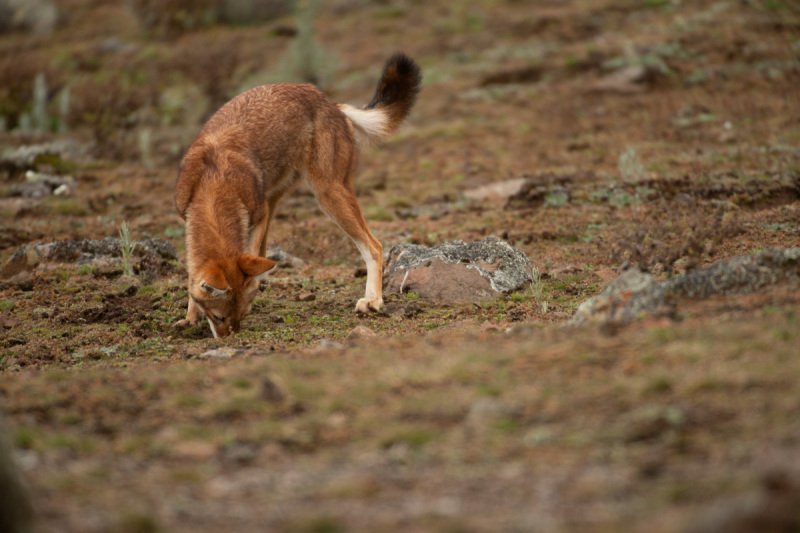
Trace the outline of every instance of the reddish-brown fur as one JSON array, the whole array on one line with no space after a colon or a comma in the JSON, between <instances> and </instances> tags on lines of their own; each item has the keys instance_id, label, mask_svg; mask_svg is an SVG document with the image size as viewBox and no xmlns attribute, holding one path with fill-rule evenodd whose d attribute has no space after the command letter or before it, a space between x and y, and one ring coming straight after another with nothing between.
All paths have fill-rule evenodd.
<instances>
[{"instance_id":1,"label":"reddish-brown fur","mask_svg":"<svg viewBox=\"0 0 800 533\"><path fill-rule=\"evenodd\" d=\"M267 231L278 201L302 176L307 179L321 207L355 242L368 266L368 282L365 297L356 305L359 312L381 309L381 280L382 246L368 230L354 194L354 181L358 158L357 132L363 131L356 118L351 119L345 107L332 103L313 85L276 84L254 88L231 100L212 116L188 150L182 162L176 186L176 206L187 225L187 260L190 299L186 319L180 323L196 323L205 314L215 336L223 336L237 330L257 291L259 277L273 268L275 263L265 258ZM388 63L369 113L380 113L387 118L387 133L395 129L411 108L419 85L419 72L412 60L397 54ZM397 75L398 60L406 77Z\"/></svg>"}]
</instances>

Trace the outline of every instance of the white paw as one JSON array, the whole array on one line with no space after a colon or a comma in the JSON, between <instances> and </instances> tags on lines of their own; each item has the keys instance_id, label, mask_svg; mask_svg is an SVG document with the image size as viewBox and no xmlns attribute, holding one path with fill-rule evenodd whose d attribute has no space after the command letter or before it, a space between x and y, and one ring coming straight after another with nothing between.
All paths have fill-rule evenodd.
<instances>
[{"instance_id":1,"label":"white paw","mask_svg":"<svg viewBox=\"0 0 800 533\"><path fill-rule=\"evenodd\" d=\"M361 298L356 304L355 309L357 313L367 314L371 311L380 311L383 307L383 302L382 298L373 299Z\"/></svg>"},{"instance_id":2,"label":"white paw","mask_svg":"<svg viewBox=\"0 0 800 533\"><path fill-rule=\"evenodd\" d=\"M185 329L189 327L192 327L198 324L198 320L182 319L172 324L172 327L176 329Z\"/></svg>"}]
</instances>

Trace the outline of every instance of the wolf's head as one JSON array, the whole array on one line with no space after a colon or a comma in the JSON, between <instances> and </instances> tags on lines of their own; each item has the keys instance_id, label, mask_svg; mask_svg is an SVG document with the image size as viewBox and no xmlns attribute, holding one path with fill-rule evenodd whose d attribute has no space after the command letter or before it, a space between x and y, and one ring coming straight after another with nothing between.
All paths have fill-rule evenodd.
<instances>
[{"instance_id":1,"label":"wolf's head","mask_svg":"<svg viewBox=\"0 0 800 533\"><path fill-rule=\"evenodd\" d=\"M275 262L265 258L245 254L235 258L225 258L209 260L199 267L194 274L189 290L190 296L203 312L215 337L223 337L239 331L241 320L250 312L253 300L258 292L259 281L268 275L276 266Z\"/></svg>"}]
</instances>

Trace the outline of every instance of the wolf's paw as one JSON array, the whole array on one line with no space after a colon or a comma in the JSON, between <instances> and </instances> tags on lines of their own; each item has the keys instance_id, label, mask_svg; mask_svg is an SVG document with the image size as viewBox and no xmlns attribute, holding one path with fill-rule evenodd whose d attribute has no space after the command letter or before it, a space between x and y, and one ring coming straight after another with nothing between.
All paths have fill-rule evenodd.
<instances>
[{"instance_id":1,"label":"wolf's paw","mask_svg":"<svg viewBox=\"0 0 800 533\"><path fill-rule=\"evenodd\" d=\"M186 329L193 326L197 325L199 322L199 320L190 320L186 318L179 320L171 326L175 329Z\"/></svg>"},{"instance_id":2,"label":"wolf's paw","mask_svg":"<svg viewBox=\"0 0 800 533\"><path fill-rule=\"evenodd\" d=\"M363 314L367 314L371 311L380 311L383 307L383 299L379 298L373 299L362 298L357 301L355 308L355 312Z\"/></svg>"}]
</instances>

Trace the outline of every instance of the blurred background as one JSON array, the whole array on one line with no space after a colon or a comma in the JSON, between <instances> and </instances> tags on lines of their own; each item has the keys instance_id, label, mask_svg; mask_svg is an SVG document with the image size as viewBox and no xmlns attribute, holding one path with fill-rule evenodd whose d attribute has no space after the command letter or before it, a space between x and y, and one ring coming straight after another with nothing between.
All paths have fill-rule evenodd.
<instances>
[{"instance_id":1,"label":"blurred background","mask_svg":"<svg viewBox=\"0 0 800 533\"><path fill-rule=\"evenodd\" d=\"M0 0L0 142L11 147L57 139L70 142L70 152L38 170L71 170L82 157L95 160L92 180L103 184L105 195L81 197L45 211L55 214L103 214L100 231L110 232L126 217L134 228L151 234L180 233L169 199L177 162L205 119L229 98L255 85L280 81L316 83L334 100L361 105L369 100L385 59L401 49L421 63L425 83L415 111L400 133L363 159L358 192L372 196L369 218L381 222L414 218L422 211L445 213L477 187L533 176L539 182L527 206L576 207L566 182L590 184L589 204L626 208L652 200L667 189L668 195L701 176L729 192L756 175L791 188L800 140L797 82L800 78L799 4L782 0L484 0L480 1L362 0ZM628 242L641 241L641 234L605 241L602 230L612 229L607 216L596 234L585 238L612 251L611 260L668 269L691 249L696 264L706 245L673 243L648 260ZM642 215L641 223L664 218L660 212L680 210L684 215L670 230L656 231L660 243L676 228L724 226L720 212L696 219L696 205L660 207ZM496 221L484 221L455 232L445 226L432 237L485 235ZM159 208L147 214L120 199L134 190L154 196L147 202ZM517 229L503 221L500 234L536 247L529 227ZM412 231L414 240L431 241L429 227ZM19 166L6 171L11 182L22 178ZM69 219L69 225L84 231L91 222ZM32 209L12 205L11 214ZM734 228L711 240L721 242ZM311 212L314 203L297 200Z\"/></svg>"},{"instance_id":2,"label":"blurred background","mask_svg":"<svg viewBox=\"0 0 800 533\"><path fill-rule=\"evenodd\" d=\"M778 0L683 1L679 0L485 0L477 2L318 0L1 0L0 9L0 130L22 133L72 132L88 136L98 154L114 158L175 159L201 121L229 98L254 85L280 80L316 83L336 99L366 102L382 62L394 49L404 49L424 66L426 89L418 119L425 124L440 116L445 137L488 134L525 140L512 148L539 149L543 146L533 133L554 132L536 125L552 121L579 146L592 129L576 128L587 114L601 114L602 98L590 113L581 106L588 92L629 93L658 90L666 107L675 88L687 89L670 125L721 126L727 117L702 97L712 92L724 102L728 90L752 89L790 98L788 89L798 76L797 3ZM553 91L563 94L543 112L529 117L509 111L516 107L534 108L538 99ZM641 115L628 135L652 140L665 137ZM638 113L635 99L607 112L625 120ZM548 148L535 163L564 163ZM770 106L770 101L734 103L733 114L742 111L735 106ZM506 107L498 115L482 107L497 102ZM586 86L576 94L570 81ZM509 163L491 161L503 169Z\"/></svg>"}]
</instances>

